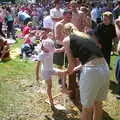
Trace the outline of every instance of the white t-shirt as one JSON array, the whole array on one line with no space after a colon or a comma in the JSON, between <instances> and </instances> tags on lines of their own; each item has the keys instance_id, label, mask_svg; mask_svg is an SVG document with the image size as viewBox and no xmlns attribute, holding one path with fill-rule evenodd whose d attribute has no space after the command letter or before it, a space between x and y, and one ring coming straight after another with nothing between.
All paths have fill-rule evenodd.
<instances>
[{"instance_id":1,"label":"white t-shirt","mask_svg":"<svg viewBox=\"0 0 120 120\"><path fill-rule=\"evenodd\" d=\"M60 8L61 9L58 9L54 8L50 10L50 16L53 18L59 18L63 17L63 14L64 10Z\"/></svg>"},{"instance_id":2,"label":"white t-shirt","mask_svg":"<svg viewBox=\"0 0 120 120\"><path fill-rule=\"evenodd\" d=\"M41 71L52 71L53 69L53 53L55 52L51 52L47 53L43 51L41 51L38 58L38 61L41 61L42 65L41 66Z\"/></svg>"},{"instance_id":3,"label":"white t-shirt","mask_svg":"<svg viewBox=\"0 0 120 120\"><path fill-rule=\"evenodd\" d=\"M33 42L31 43L36 43L36 36L34 36L29 39Z\"/></svg>"},{"instance_id":4,"label":"white t-shirt","mask_svg":"<svg viewBox=\"0 0 120 120\"><path fill-rule=\"evenodd\" d=\"M91 19L95 22L96 22L97 16L97 8L93 8L91 12Z\"/></svg>"},{"instance_id":5,"label":"white t-shirt","mask_svg":"<svg viewBox=\"0 0 120 120\"><path fill-rule=\"evenodd\" d=\"M43 27L45 28L49 28L49 29L53 30L54 27L54 23L51 17L52 16L46 16L43 20Z\"/></svg>"}]
</instances>

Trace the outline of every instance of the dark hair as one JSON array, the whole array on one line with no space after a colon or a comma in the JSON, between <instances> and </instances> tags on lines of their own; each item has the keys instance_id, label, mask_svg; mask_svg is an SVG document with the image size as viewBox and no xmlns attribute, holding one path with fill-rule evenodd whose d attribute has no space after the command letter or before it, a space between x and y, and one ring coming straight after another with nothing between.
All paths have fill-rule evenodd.
<instances>
[{"instance_id":1,"label":"dark hair","mask_svg":"<svg viewBox=\"0 0 120 120\"><path fill-rule=\"evenodd\" d=\"M119 6L120 4L120 0L118 0L117 3Z\"/></svg>"},{"instance_id":2,"label":"dark hair","mask_svg":"<svg viewBox=\"0 0 120 120\"><path fill-rule=\"evenodd\" d=\"M47 28L43 27L41 27L40 30L45 31L47 31Z\"/></svg>"},{"instance_id":3,"label":"dark hair","mask_svg":"<svg viewBox=\"0 0 120 120\"><path fill-rule=\"evenodd\" d=\"M72 11L66 8L67 9L64 9L63 15L68 14L72 14Z\"/></svg>"},{"instance_id":4,"label":"dark hair","mask_svg":"<svg viewBox=\"0 0 120 120\"><path fill-rule=\"evenodd\" d=\"M7 11L10 13L11 13L11 11L10 7L7 7L6 10Z\"/></svg>"},{"instance_id":5,"label":"dark hair","mask_svg":"<svg viewBox=\"0 0 120 120\"><path fill-rule=\"evenodd\" d=\"M53 2L55 5L61 2L59 1L61 0L54 0Z\"/></svg>"}]
</instances>

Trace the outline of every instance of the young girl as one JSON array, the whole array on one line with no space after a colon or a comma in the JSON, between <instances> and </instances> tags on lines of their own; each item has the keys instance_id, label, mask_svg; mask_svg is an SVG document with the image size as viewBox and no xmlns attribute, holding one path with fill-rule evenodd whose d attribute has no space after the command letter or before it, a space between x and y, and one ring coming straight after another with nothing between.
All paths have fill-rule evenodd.
<instances>
[{"instance_id":1,"label":"young girl","mask_svg":"<svg viewBox=\"0 0 120 120\"><path fill-rule=\"evenodd\" d=\"M36 69L36 80L39 81L41 76L45 81L46 79L47 88L47 92L51 106L54 107L54 104L51 91L52 87L52 75L58 75L63 77L65 76L64 71L61 70L56 68L53 68L53 56L55 49L54 43L53 40L50 39L50 38L46 38L48 39L42 41L42 45L40 54L39 55L37 64ZM69 94L71 92L65 88L63 83L63 87L62 92ZM41 71L40 69L41 67ZM63 82L64 84L64 81Z\"/></svg>"}]
</instances>

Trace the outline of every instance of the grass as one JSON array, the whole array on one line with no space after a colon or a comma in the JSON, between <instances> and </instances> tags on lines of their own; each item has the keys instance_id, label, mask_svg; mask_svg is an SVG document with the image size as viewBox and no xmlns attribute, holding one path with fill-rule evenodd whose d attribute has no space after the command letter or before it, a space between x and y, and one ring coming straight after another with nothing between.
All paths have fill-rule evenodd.
<instances>
[{"instance_id":1,"label":"grass","mask_svg":"<svg viewBox=\"0 0 120 120\"><path fill-rule=\"evenodd\" d=\"M80 118L80 114L76 107L73 107L73 109L69 114L62 112L53 113L51 110L49 105L45 103L45 99L47 98L47 94L40 94L38 90L39 90L39 88L35 83L35 63L28 60L29 61L20 61L19 57L16 57L16 58L9 61L8 62L0 63L0 120L54 120L79 120ZM116 95L116 86L114 72L116 60L117 56L113 55L115 56L112 56L111 65L113 69L112 68L111 75L111 82L109 91L108 100L104 102L105 119L103 120L120 120L120 113L119 115L120 107L120 101L117 101L115 97ZM11 46L11 50L15 49L20 47L23 41L19 39L16 44L15 44ZM55 79L53 82L54 95L58 93L58 87L57 82ZM39 86L43 88L45 86Z\"/></svg>"},{"instance_id":2,"label":"grass","mask_svg":"<svg viewBox=\"0 0 120 120\"><path fill-rule=\"evenodd\" d=\"M116 100L115 96L116 98L116 83L114 71L115 71L115 67L117 59L118 56L114 55L113 57L112 55L111 61L112 71L111 69L111 74L110 87L107 101L104 103L104 109L107 113L107 118L105 119L110 120L120 120L120 113L119 115L120 107L120 101Z\"/></svg>"}]
</instances>

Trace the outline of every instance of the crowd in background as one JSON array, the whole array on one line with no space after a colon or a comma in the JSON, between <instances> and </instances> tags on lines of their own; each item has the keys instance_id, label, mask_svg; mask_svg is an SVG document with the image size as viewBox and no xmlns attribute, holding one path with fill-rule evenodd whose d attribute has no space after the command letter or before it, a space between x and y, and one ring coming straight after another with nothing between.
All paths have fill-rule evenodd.
<instances>
[{"instance_id":1,"label":"crowd in background","mask_svg":"<svg viewBox=\"0 0 120 120\"><path fill-rule=\"evenodd\" d=\"M72 1L55 0L53 1L48 1L39 3L29 4L21 4L1 5L0 8L0 36L1 34L0 43L0 61L2 61L6 55L7 54L9 58L9 46L7 42L6 43L7 39L11 38L16 41L17 38L23 38L24 40L23 44L21 47L21 53L20 55L22 59L24 56L24 54L28 57L35 55L37 56L39 53L39 48L43 49L41 45L39 43L49 38L54 40L56 51L53 58L53 63L59 65L59 68L62 68L63 66L67 66L67 62L65 53L64 51L63 40L66 36L65 32L69 32L70 27L69 29L68 27L68 31L64 31L64 26L68 23L72 23L78 31L85 33L95 40L97 44L101 50L108 65L111 70L110 61L112 51L114 55L115 51L116 52L120 53L120 41L119 43L120 37L120 1L114 2L112 0L106 1L104 0L100 1L84 2L72 0ZM118 59L116 71L116 78L118 81L118 94L117 99L120 99L120 68L119 63L120 65L120 59ZM19 34L15 34L18 29L22 32ZM61 82L61 78L60 77L59 82ZM116 47L117 45L118 43L118 47Z\"/></svg>"}]
</instances>

